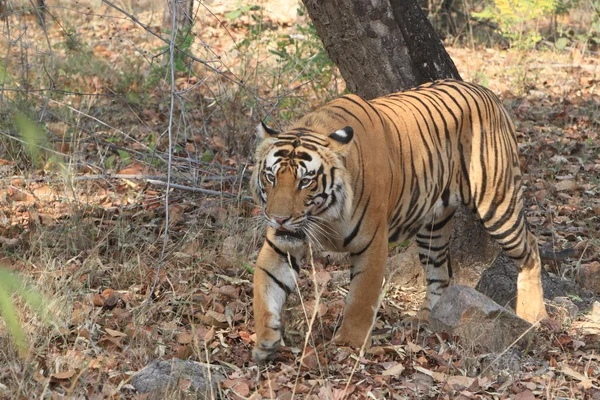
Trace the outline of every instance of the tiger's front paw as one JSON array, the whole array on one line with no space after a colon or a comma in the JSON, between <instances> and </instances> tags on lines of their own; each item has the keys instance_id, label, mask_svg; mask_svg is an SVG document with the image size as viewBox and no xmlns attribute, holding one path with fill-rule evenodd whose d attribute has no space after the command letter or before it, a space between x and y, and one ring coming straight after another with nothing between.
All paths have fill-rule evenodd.
<instances>
[{"instance_id":1,"label":"tiger's front paw","mask_svg":"<svg viewBox=\"0 0 600 400\"><path fill-rule=\"evenodd\" d=\"M278 350L281 344L281 334L279 330L270 329L270 331L265 334L261 335L257 340L252 352L253 360L258 364L262 364L272 359L276 356Z\"/></svg>"},{"instance_id":2,"label":"tiger's front paw","mask_svg":"<svg viewBox=\"0 0 600 400\"><path fill-rule=\"evenodd\" d=\"M369 349L370 345L370 334L369 330L351 329L345 329L345 326L343 325L335 336L333 340L336 345L349 345L357 348L361 348L365 345L365 349Z\"/></svg>"}]
</instances>

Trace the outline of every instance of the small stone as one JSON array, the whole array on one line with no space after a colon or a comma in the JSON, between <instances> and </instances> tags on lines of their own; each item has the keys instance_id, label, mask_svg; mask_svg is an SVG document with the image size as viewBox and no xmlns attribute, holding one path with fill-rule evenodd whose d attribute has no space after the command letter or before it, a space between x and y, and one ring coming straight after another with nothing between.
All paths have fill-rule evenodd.
<instances>
[{"instance_id":1,"label":"small stone","mask_svg":"<svg viewBox=\"0 0 600 400\"><path fill-rule=\"evenodd\" d=\"M594 322L600 324L600 303L599 301L595 301L592 306L592 309L588 317Z\"/></svg>"},{"instance_id":2,"label":"small stone","mask_svg":"<svg viewBox=\"0 0 600 400\"><path fill-rule=\"evenodd\" d=\"M555 297L553 300L547 303L548 309L555 317L558 320L564 325L570 325L577 317L579 309L568 297Z\"/></svg>"},{"instance_id":3,"label":"small stone","mask_svg":"<svg viewBox=\"0 0 600 400\"><path fill-rule=\"evenodd\" d=\"M229 236L225 238L222 244L222 255L228 262L233 263L237 262L238 250L238 246L241 242L241 238L237 236Z\"/></svg>"},{"instance_id":4,"label":"small stone","mask_svg":"<svg viewBox=\"0 0 600 400\"><path fill-rule=\"evenodd\" d=\"M577 281L579 285L600 295L600 262L596 261L586 264L582 264L579 268L577 276Z\"/></svg>"},{"instance_id":5,"label":"small stone","mask_svg":"<svg viewBox=\"0 0 600 400\"><path fill-rule=\"evenodd\" d=\"M171 391L178 390L180 381L185 381L188 390L193 391L197 398L202 399L211 397L211 385L213 393L217 391L217 383L224 379L224 375L212 370L210 376L205 365L197 362L174 358L169 360L155 360L150 363L133 377L131 383L138 393L149 393L149 399L159 399L170 398Z\"/></svg>"},{"instance_id":6,"label":"small stone","mask_svg":"<svg viewBox=\"0 0 600 400\"><path fill-rule=\"evenodd\" d=\"M531 324L479 292L471 287L460 285L452 285L446 289L430 313L430 328L435 331L441 331L461 337L462 341L469 344L478 345L489 351L496 352L501 352L513 343L522 335L531 328Z\"/></svg>"}]
</instances>

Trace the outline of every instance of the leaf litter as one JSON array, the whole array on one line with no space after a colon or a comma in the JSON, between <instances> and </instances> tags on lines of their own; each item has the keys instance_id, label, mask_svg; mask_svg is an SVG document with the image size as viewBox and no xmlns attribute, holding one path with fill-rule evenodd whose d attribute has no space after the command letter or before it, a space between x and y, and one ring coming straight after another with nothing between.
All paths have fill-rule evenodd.
<instances>
[{"instance_id":1,"label":"leaf litter","mask_svg":"<svg viewBox=\"0 0 600 400\"><path fill-rule=\"evenodd\" d=\"M530 399L543 397L600 398L600 319L583 313L559 334L541 331L528 351L519 351L513 364L502 355L482 353L457 337L432 333L422 326L399 326L399 322L417 308L422 292L413 288L389 288L375 324L373 348L362 356L352 348L331 345L334 329L339 324L348 286L333 284L333 276L347 270L343 259L334 262L316 255L314 275L304 270L299 281L304 308L295 292L284 310L287 322L282 350L272 366L257 368L250 358L255 339L252 305L251 273L262 238L253 204L220 196L173 190L168 210L171 224L165 228L164 186L150 184L147 175L164 180L164 170L150 163L127 160L129 154L148 148L141 140L149 131L165 129L166 118L160 107L148 107L137 114L109 112L104 121L113 126L132 127L128 141L108 130L96 130L101 143L122 149L105 171L94 167L97 143L82 149L83 158L92 164L78 169L77 177L103 176L69 183L48 165L19 177L19 162L0 156L0 178L8 184L0 190L0 243L4 253L2 265L36 279L65 323L54 330L34 322L27 328L33 344L31 358L22 362L2 334L2 351L7 354L7 364L0 366L0 392L7 396L20 390L26 396L47 390L53 398L67 395L76 398L144 398L125 390L133 374L155 358L191 359L222 367L228 377L219 384L223 398L466 398ZM543 245L555 250L572 247L582 250L578 259L560 263L554 273L577 281L581 270L600 262L600 114L597 90L600 74L598 60L587 56L581 61L595 68L552 69L555 55L533 52L529 65L545 77L528 81L520 88L511 87L510 53L487 48L485 57L472 49L448 48L466 80L476 80L484 69L491 89L500 94L518 126L528 222ZM200 152L206 164L194 164L198 175L216 178L196 181L203 189L247 194L247 179L238 172L250 161L243 155L231 156L227 151L229 143L219 135L191 137L192 146L179 153ZM96 28L79 34L94 45L92 52L120 66L127 54L155 48L138 26L125 19L102 25L91 19ZM235 57L227 49L247 34L248 25L230 26L226 36L215 22L200 34L214 50ZM110 85L106 76L72 75L71 80L83 91L98 91ZM152 303L147 303L156 274L162 236L168 227L170 234L165 265L161 269ZM184 161L175 162L176 183L194 185ZM66 136L72 126L54 121L47 127L58 139ZM116 35L131 40L135 47L114 48L105 41ZM198 81L181 75L176 82L180 89L191 87ZM306 93L305 110L320 104L320 99ZM191 384L182 379L177 389L185 398ZM314 283L324 289L317 303L314 299ZM303 357L302 350L307 331L313 332ZM304 318L317 310L313 328ZM219 133L222 122L214 120L210 128ZM73 145L59 150L73 155ZM58 33L50 32L50 40L58 41ZM128 178L110 179L111 172ZM95 43L92 34L106 39ZM42 30L32 29L42 40Z\"/></svg>"}]
</instances>

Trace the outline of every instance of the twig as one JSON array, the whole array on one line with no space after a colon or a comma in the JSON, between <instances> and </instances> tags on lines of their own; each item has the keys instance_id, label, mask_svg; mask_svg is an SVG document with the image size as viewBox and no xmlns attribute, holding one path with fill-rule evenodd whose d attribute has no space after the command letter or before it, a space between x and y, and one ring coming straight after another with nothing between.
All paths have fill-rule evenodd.
<instances>
[{"instance_id":1,"label":"twig","mask_svg":"<svg viewBox=\"0 0 600 400\"><path fill-rule=\"evenodd\" d=\"M112 179L154 179L158 180L165 179L165 177L159 176L148 176L132 174L108 174L86 175L80 176L76 176L71 179L74 181L103 180ZM26 178L22 175L20 175L0 179L0 182L7 181L20 180L25 183L46 183L61 182L65 180L64 178L51 178L47 177L33 178Z\"/></svg>"},{"instance_id":2,"label":"twig","mask_svg":"<svg viewBox=\"0 0 600 400\"><path fill-rule=\"evenodd\" d=\"M17 87L11 88L0 88L0 92L15 92L24 93L47 92L49 91L66 95L89 96L105 96L124 97L118 94L112 93L104 93L80 92L70 91L61 89L51 88L53 87L48 88L30 89L25 89Z\"/></svg>"},{"instance_id":3,"label":"twig","mask_svg":"<svg viewBox=\"0 0 600 400\"><path fill-rule=\"evenodd\" d=\"M171 188L176 189L189 191L201 193L211 195L228 197L232 198L239 197L238 195L232 193L221 191L216 191L212 190L193 187L172 183L161 181L153 180L149 179L148 182L152 184L163 186L167 186L167 191ZM240 199L247 200L252 200L252 197L248 196L244 196Z\"/></svg>"},{"instance_id":4,"label":"twig","mask_svg":"<svg viewBox=\"0 0 600 400\"><path fill-rule=\"evenodd\" d=\"M44 71L48 77L50 85L50 93L46 97L42 108L38 122L41 123L44 119L45 114L48 107L49 100L55 85L55 82L53 76L55 64L54 61L54 54L51 43L49 38L45 21L45 7L43 7L41 12L37 6L33 3L33 0L30 0L30 3L36 14L42 26L42 28L48 48L50 63L50 67L51 71L47 71L45 60L43 62L43 67Z\"/></svg>"},{"instance_id":5,"label":"twig","mask_svg":"<svg viewBox=\"0 0 600 400\"><path fill-rule=\"evenodd\" d=\"M162 265L164 264L169 234L169 198L171 183L171 168L173 159L172 152L172 140L173 118L174 113L176 89L175 84L175 63L174 59L175 53L175 40L178 26L176 18L177 14L177 5L176 1L171 1L171 37L169 43L169 52L170 56L169 60L170 68L170 104L168 128L168 151L167 174L165 201L165 229L163 237L163 243L161 253L156 270L156 273L152 288L149 293L148 300L150 301L154 295L155 290L159 280L159 276ZM106 0L102 1L108 3Z\"/></svg>"},{"instance_id":6,"label":"twig","mask_svg":"<svg viewBox=\"0 0 600 400\"><path fill-rule=\"evenodd\" d=\"M326 285L320 288L316 278L316 270L314 264L312 248L309 242L308 250L309 254L309 261L311 266L314 282L314 288L315 294L314 307L309 321L306 308L302 298L302 294L294 273L291 273L295 280L295 285L297 289L303 311L308 324L308 329L305 335L303 347L300 357L301 364L306 355L307 347L312 335L313 326L319 311L319 307L321 296L326 288ZM299 380L300 373L302 368L300 366L297 371L291 398L294 399ZM289 252L288 255L288 262L291 268L292 263ZM317 362L320 368L321 367L319 358L317 355Z\"/></svg>"},{"instance_id":7,"label":"twig","mask_svg":"<svg viewBox=\"0 0 600 400\"><path fill-rule=\"evenodd\" d=\"M169 51L173 50L173 54L176 47L177 47L177 50L187 57L203 65L213 72L245 89L257 100L267 101L255 93L251 92L248 88L229 68L225 67L231 75L225 74L218 68L213 66L208 62L199 58L176 46L175 46L174 41L173 30L171 33L171 40L167 39L155 32L147 25L142 22L136 17L133 14L129 13L113 3L107 0L102 0L103 3L129 17L132 21L140 26L149 33L169 45Z\"/></svg>"}]
</instances>

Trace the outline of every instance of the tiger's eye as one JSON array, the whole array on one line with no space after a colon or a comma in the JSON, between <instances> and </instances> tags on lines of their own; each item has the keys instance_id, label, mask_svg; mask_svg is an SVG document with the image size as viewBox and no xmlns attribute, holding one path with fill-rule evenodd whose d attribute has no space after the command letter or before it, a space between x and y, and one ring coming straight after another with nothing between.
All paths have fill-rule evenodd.
<instances>
[{"instance_id":1,"label":"tiger's eye","mask_svg":"<svg viewBox=\"0 0 600 400\"><path fill-rule=\"evenodd\" d=\"M299 183L300 188L305 188L311 185L313 181L313 179L309 178L302 178L300 181L300 185Z\"/></svg>"},{"instance_id":2,"label":"tiger's eye","mask_svg":"<svg viewBox=\"0 0 600 400\"><path fill-rule=\"evenodd\" d=\"M265 174L265 178L269 183L273 184L275 180L275 175L269 172L266 172Z\"/></svg>"}]
</instances>

